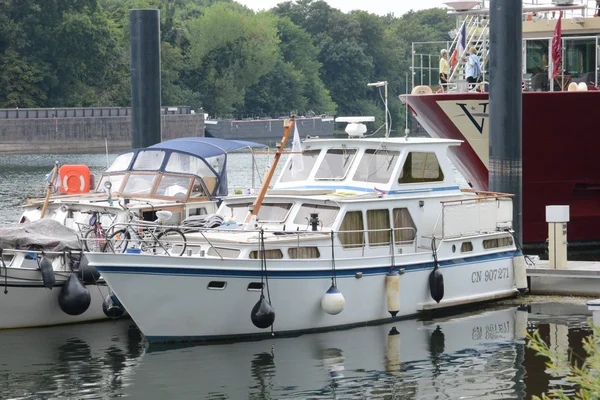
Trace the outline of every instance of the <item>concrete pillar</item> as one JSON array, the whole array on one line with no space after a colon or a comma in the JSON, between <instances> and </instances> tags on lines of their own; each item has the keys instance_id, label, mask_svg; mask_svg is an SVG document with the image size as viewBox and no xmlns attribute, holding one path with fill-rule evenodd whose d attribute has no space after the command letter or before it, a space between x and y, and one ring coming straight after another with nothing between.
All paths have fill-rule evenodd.
<instances>
[{"instance_id":1,"label":"concrete pillar","mask_svg":"<svg viewBox=\"0 0 600 400\"><path fill-rule=\"evenodd\" d=\"M565 206L546 206L546 221L548 224L549 230L548 243L549 263L551 268L558 269L562 269L567 268L567 223L569 220L569 205Z\"/></svg>"}]
</instances>

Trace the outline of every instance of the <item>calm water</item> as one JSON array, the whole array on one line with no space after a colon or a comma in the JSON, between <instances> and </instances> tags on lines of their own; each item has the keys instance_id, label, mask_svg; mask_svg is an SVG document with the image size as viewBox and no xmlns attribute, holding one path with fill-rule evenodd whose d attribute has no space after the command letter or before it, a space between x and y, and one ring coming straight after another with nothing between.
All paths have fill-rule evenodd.
<instances>
[{"instance_id":1,"label":"calm water","mask_svg":"<svg viewBox=\"0 0 600 400\"><path fill-rule=\"evenodd\" d=\"M146 346L130 320L40 329L0 331L0 399L108 399L122 397L137 399L467 399L525 399L560 386L562 380L545 374L544 359L525 348L524 341L517 332L527 325L529 331L537 328L556 350L566 354L570 346L577 355L582 353L580 341L589 331L585 325L587 307L550 304L533 304L528 311L520 311L516 307L500 306L425 320L408 320L387 324L319 334L308 334L293 338L277 338L254 342L188 346Z\"/></svg>"},{"instance_id":2,"label":"calm water","mask_svg":"<svg viewBox=\"0 0 600 400\"><path fill-rule=\"evenodd\" d=\"M591 333L586 325L587 309L581 302L577 304L531 304L528 311L519 311L515 306L498 306L470 310L454 316L436 315L427 320L410 320L350 330L242 343L187 346L147 346L130 320L40 329L0 331L0 399L108 399L122 397L137 399L484 399L523 399L549 391L564 383L559 377L547 376L543 359L525 348L522 333L526 325L530 331L537 328L556 350L567 354L569 348L581 356L581 339ZM106 154L89 155L36 155L0 155L0 223L16 222L21 214L21 205L29 198L44 197L46 175L57 159L62 164L86 163L97 176L107 165ZM251 187L251 162L248 154L231 154L229 160L229 181L231 187ZM259 156L259 170L262 177L268 161L267 156ZM113 161L117 154L109 154L108 161Z\"/></svg>"}]
</instances>

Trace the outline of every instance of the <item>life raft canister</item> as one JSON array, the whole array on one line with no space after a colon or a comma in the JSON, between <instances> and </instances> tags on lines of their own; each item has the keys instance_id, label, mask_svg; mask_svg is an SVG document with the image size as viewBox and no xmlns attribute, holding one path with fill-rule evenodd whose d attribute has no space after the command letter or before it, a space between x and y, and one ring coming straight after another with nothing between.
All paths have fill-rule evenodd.
<instances>
[{"instance_id":1,"label":"life raft canister","mask_svg":"<svg viewBox=\"0 0 600 400\"><path fill-rule=\"evenodd\" d=\"M90 188L91 174L88 166L84 165L64 165L59 168L60 184L61 184L60 191L63 194L72 194L85 193L89 192Z\"/></svg>"}]
</instances>

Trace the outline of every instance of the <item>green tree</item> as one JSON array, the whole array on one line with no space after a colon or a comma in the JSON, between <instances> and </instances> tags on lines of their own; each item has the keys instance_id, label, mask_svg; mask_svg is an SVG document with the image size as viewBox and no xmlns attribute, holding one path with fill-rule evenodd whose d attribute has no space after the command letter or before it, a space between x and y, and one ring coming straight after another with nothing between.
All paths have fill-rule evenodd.
<instances>
[{"instance_id":1,"label":"green tree","mask_svg":"<svg viewBox=\"0 0 600 400\"><path fill-rule=\"evenodd\" d=\"M224 3L217 3L204 10L204 15L187 23L190 38L189 61L191 73L192 88L200 93L204 108L210 112L233 112L244 104L244 98L247 88L259 82L260 78L273 70L277 61L279 39L277 35L276 18L269 12L254 13L242 7Z\"/></svg>"}]
</instances>

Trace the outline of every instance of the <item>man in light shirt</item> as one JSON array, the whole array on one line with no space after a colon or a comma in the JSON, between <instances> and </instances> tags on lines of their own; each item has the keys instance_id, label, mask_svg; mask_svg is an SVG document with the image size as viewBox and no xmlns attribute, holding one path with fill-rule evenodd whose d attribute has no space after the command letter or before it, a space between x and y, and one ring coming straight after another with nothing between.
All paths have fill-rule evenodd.
<instances>
[{"instance_id":1,"label":"man in light shirt","mask_svg":"<svg viewBox=\"0 0 600 400\"><path fill-rule=\"evenodd\" d=\"M474 84L478 82L481 74L481 65L478 57L476 53L477 51L475 47L471 47L469 52L470 54L467 59L467 69L466 67L467 82L470 84Z\"/></svg>"}]
</instances>

